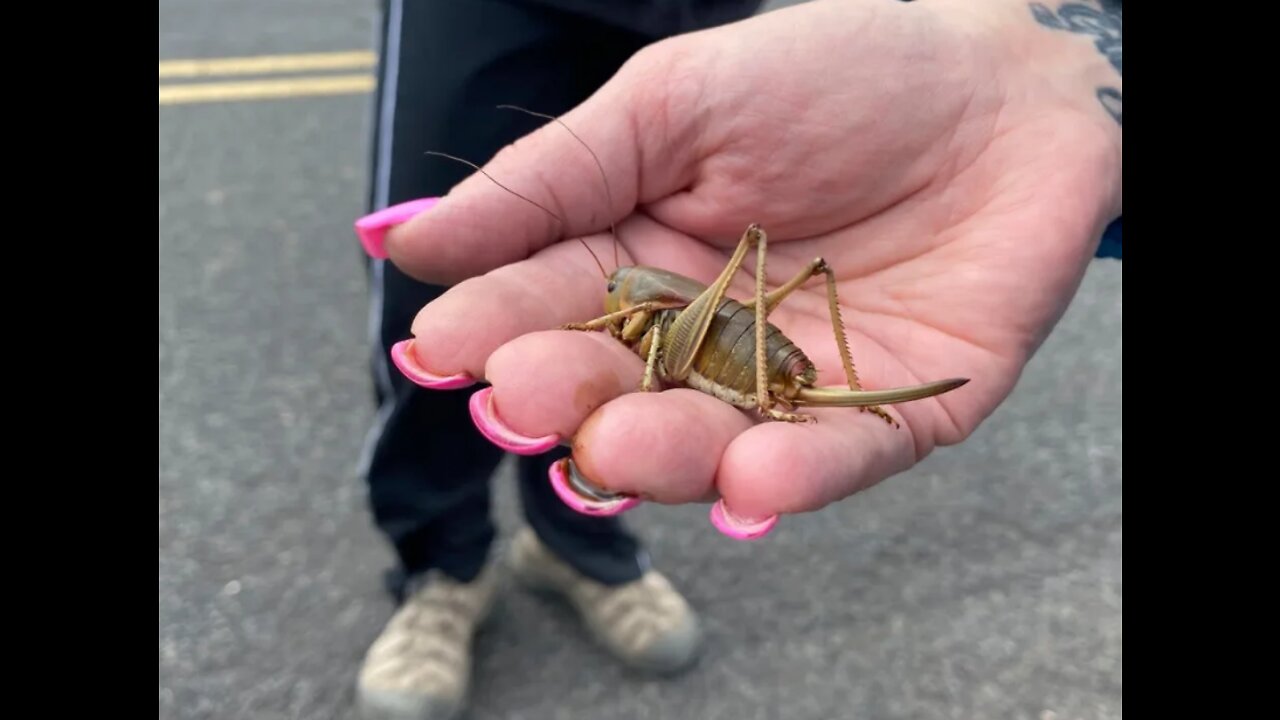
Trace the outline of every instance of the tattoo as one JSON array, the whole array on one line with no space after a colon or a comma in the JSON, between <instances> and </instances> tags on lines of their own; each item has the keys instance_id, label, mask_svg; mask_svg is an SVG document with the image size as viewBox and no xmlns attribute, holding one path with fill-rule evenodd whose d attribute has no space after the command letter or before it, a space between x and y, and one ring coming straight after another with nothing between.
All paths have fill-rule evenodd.
<instances>
[{"instance_id":1,"label":"tattoo","mask_svg":"<svg viewBox=\"0 0 1280 720\"><path fill-rule=\"evenodd\" d=\"M1041 3L1031 3L1030 7L1034 18L1039 24L1050 29L1088 35L1094 39L1097 50L1105 56L1117 72L1122 75L1122 3L1115 0L1100 0L1101 10L1079 2L1063 3L1056 12ZM1118 124L1122 124L1121 93L1118 88L1104 86L1097 89L1097 96L1103 107L1115 120Z\"/></svg>"},{"instance_id":2,"label":"tattoo","mask_svg":"<svg viewBox=\"0 0 1280 720\"><path fill-rule=\"evenodd\" d=\"M1117 123L1122 125L1121 92L1115 88L1109 87L1103 87L1098 89L1097 96L1102 105L1113 117Z\"/></svg>"}]
</instances>

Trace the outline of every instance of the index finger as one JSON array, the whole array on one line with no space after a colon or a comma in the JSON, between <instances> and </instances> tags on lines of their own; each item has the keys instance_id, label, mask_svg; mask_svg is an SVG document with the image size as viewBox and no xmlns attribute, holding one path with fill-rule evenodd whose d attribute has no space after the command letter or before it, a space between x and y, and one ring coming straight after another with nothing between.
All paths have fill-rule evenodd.
<instances>
[{"instance_id":1,"label":"index finger","mask_svg":"<svg viewBox=\"0 0 1280 720\"><path fill-rule=\"evenodd\" d=\"M427 162L462 162L477 171L443 197L414 200L373 214L357 222L357 229L369 254L390 259L401 270L421 281L447 285L529 257L561 238L583 236L606 229L632 211L636 201L637 156L625 114L594 97L562 118L554 120L503 149L482 168L471 160L447 154L447 148L428 150Z\"/></svg>"}]
</instances>

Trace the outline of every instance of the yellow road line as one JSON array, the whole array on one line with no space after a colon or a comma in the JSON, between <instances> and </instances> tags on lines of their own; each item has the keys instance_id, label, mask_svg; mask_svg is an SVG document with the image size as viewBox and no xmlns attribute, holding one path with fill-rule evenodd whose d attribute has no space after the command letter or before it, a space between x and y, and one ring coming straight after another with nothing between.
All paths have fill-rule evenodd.
<instances>
[{"instance_id":1,"label":"yellow road line","mask_svg":"<svg viewBox=\"0 0 1280 720\"><path fill-rule=\"evenodd\" d=\"M369 51L344 51L338 52L197 59L159 61L159 78L177 78L259 74L323 70L353 70L376 67L377 55Z\"/></svg>"},{"instance_id":2,"label":"yellow road line","mask_svg":"<svg viewBox=\"0 0 1280 720\"><path fill-rule=\"evenodd\" d=\"M368 93L376 87L375 77L370 74L347 74L305 78L292 78L271 80L161 85L159 89L159 105L279 98Z\"/></svg>"}]
</instances>

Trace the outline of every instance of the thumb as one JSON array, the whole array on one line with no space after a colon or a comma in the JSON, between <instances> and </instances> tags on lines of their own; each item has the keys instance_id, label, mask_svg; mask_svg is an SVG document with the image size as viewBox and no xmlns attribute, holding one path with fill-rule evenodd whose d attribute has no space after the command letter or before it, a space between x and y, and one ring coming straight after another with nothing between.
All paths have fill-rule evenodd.
<instances>
[{"instance_id":1,"label":"thumb","mask_svg":"<svg viewBox=\"0 0 1280 720\"><path fill-rule=\"evenodd\" d=\"M605 231L634 210L640 197L639 179L648 175L643 159L679 156L639 136L646 124L642 119L654 113L655 89L662 87L645 68L653 65L651 47L633 57L609 82L576 108L502 149L480 172L474 172L436 203L417 201L385 210L356 223L368 250L377 255L376 241L368 240L372 232L384 231L384 253L398 268L422 282L452 284L523 259L560 240ZM449 157L428 157L432 162L454 162ZM494 112L519 112L509 105ZM654 190L665 195L674 188Z\"/></svg>"}]
</instances>

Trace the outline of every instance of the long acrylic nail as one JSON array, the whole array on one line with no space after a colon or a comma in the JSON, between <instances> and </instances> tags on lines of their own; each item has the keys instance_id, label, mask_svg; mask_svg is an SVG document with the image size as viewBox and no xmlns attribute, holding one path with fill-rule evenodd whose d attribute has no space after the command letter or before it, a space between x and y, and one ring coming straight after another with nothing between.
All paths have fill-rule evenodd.
<instances>
[{"instance_id":1,"label":"long acrylic nail","mask_svg":"<svg viewBox=\"0 0 1280 720\"><path fill-rule=\"evenodd\" d=\"M773 515L760 520L754 520L741 518L732 514L721 498L710 509L710 521L720 532L734 539L742 541L755 540L771 532L778 522L778 515Z\"/></svg>"},{"instance_id":2,"label":"long acrylic nail","mask_svg":"<svg viewBox=\"0 0 1280 720\"><path fill-rule=\"evenodd\" d=\"M438 204L441 198L431 197L409 201L385 208L357 220L353 226L367 254L376 259L385 259L387 255L385 248L385 233L392 227L403 223Z\"/></svg>"},{"instance_id":3,"label":"long acrylic nail","mask_svg":"<svg viewBox=\"0 0 1280 720\"><path fill-rule=\"evenodd\" d=\"M480 432L492 442L507 451L522 455L535 455L545 452L558 444L560 438L558 434L552 434L537 438L530 438L514 431L499 419L492 403L493 386L475 392L471 397L469 403L470 411L473 421Z\"/></svg>"},{"instance_id":4,"label":"long acrylic nail","mask_svg":"<svg viewBox=\"0 0 1280 720\"><path fill-rule=\"evenodd\" d=\"M606 517L620 514L640 504L641 500L634 496L604 493L600 491L589 491L573 463L571 458L566 457L552 464L549 474L552 486L558 497L571 508L582 514L599 517ZM588 491L595 497L588 497Z\"/></svg>"},{"instance_id":5,"label":"long acrylic nail","mask_svg":"<svg viewBox=\"0 0 1280 720\"><path fill-rule=\"evenodd\" d=\"M435 390L445 390L463 388L472 385L475 381L469 374L465 373L449 376L442 376L434 374L422 367L413 351L414 339L407 339L394 344L390 352L393 363L409 380L422 387Z\"/></svg>"}]
</instances>

